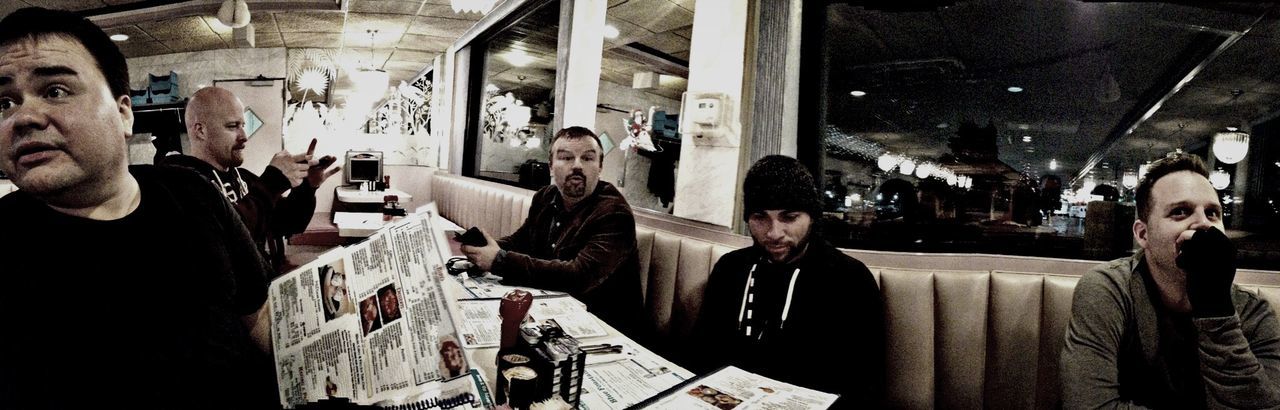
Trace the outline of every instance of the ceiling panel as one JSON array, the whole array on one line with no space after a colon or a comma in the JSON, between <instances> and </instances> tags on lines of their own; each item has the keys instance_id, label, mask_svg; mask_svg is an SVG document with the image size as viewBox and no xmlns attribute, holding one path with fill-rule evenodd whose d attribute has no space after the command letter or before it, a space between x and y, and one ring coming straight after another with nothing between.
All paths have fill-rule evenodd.
<instances>
[{"instance_id":1,"label":"ceiling panel","mask_svg":"<svg viewBox=\"0 0 1280 410\"><path fill-rule=\"evenodd\" d=\"M196 36L216 36L214 32L204 20L204 19L198 16L188 16L172 19L159 21L143 22L137 24L138 27L150 34L152 38L163 41L171 39Z\"/></svg>"},{"instance_id":2,"label":"ceiling panel","mask_svg":"<svg viewBox=\"0 0 1280 410\"><path fill-rule=\"evenodd\" d=\"M228 48L226 43L217 35L210 35L208 36L190 36L164 40L160 40L174 52L186 52L211 50Z\"/></svg>"},{"instance_id":3,"label":"ceiling panel","mask_svg":"<svg viewBox=\"0 0 1280 410\"><path fill-rule=\"evenodd\" d=\"M628 21L634 24L645 27L651 31L659 33L679 28L693 24L693 13L668 0L633 0L610 8L607 12L609 16Z\"/></svg>"},{"instance_id":4,"label":"ceiling panel","mask_svg":"<svg viewBox=\"0 0 1280 410\"><path fill-rule=\"evenodd\" d=\"M274 17L279 30L284 33L295 32L318 32L339 33L343 31L344 13L338 12L276 12Z\"/></svg>"},{"instance_id":5,"label":"ceiling panel","mask_svg":"<svg viewBox=\"0 0 1280 410\"><path fill-rule=\"evenodd\" d=\"M319 33L297 32L282 32L283 40L286 47L293 48L338 48L342 47L342 35L338 33Z\"/></svg>"},{"instance_id":6,"label":"ceiling panel","mask_svg":"<svg viewBox=\"0 0 1280 410\"><path fill-rule=\"evenodd\" d=\"M350 7L350 12L363 13L376 13L416 15L422 2L414 1L386 0L365 0L352 3Z\"/></svg>"},{"instance_id":7,"label":"ceiling panel","mask_svg":"<svg viewBox=\"0 0 1280 410\"><path fill-rule=\"evenodd\" d=\"M447 18L424 16L418 16L412 23L409 28L408 32L412 34L428 35L440 37L446 37L457 38L468 29L475 24L476 21Z\"/></svg>"},{"instance_id":8,"label":"ceiling panel","mask_svg":"<svg viewBox=\"0 0 1280 410\"><path fill-rule=\"evenodd\" d=\"M403 49L423 51L442 52L446 50L454 42L454 38L411 34L406 34L399 42L398 47Z\"/></svg>"}]
</instances>

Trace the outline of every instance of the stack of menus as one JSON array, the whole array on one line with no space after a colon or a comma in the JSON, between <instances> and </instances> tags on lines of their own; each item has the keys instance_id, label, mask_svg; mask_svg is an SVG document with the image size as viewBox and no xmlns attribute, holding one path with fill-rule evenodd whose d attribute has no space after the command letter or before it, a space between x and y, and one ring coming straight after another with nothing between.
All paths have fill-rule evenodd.
<instances>
[{"instance_id":1,"label":"stack of menus","mask_svg":"<svg viewBox=\"0 0 1280 410\"><path fill-rule=\"evenodd\" d=\"M272 282L269 291L274 350L281 405L290 408L333 401L384 408L488 408L490 399L482 380L466 361L440 287L450 250L443 232L436 228L437 211L433 203L422 211L385 226L362 243L334 250Z\"/></svg>"}]
</instances>

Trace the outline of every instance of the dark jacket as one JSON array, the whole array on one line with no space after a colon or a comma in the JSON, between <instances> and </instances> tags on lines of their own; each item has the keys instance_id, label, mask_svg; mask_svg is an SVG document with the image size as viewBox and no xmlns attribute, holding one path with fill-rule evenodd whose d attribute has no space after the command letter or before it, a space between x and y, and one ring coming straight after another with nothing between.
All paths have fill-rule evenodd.
<instances>
[{"instance_id":1,"label":"dark jacket","mask_svg":"<svg viewBox=\"0 0 1280 410\"><path fill-rule=\"evenodd\" d=\"M210 164L198 158L185 155L167 156L161 165L188 168L200 174L230 199L265 258L278 268L284 263L284 245L281 238L304 232L312 217L316 206L315 191L305 180L296 187L291 187L288 180L279 169L267 165L261 178L244 168L237 168L224 172L218 171ZM286 191L291 191L287 197L283 195Z\"/></svg>"},{"instance_id":2,"label":"dark jacket","mask_svg":"<svg viewBox=\"0 0 1280 410\"><path fill-rule=\"evenodd\" d=\"M611 184L600 180L595 190L570 210L565 209L558 189L553 184L535 192L527 220L512 235L498 240L499 247L508 252L494 263L491 270L502 277L505 284L566 292L584 302L590 311L619 330L636 338L634 332L643 331L639 321L643 300L640 280L635 221L630 207L620 192Z\"/></svg>"},{"instance_id":3,"label":"dark jacket","mask_svg":"<svg viewBox=\"0 0 1280 410\"><path fill-rule=\"evenodd\" d=\"M884 368L885 334L883 300L873 276L864 264L820 240L814 240L799 261L784 265L770 263L762 250L755 246L728 253L717 262L708 281L698 321L693 332L691 354L684 362L690 369L701 374L729 365L797 386L842 395L835 407L873 408L882 406L885 392ZM753 276L752 319L739 321L745 311L743 303L749 275ZM797 267L800 271L796 279L789 312L784 322L781 318L791 280ZM744 326L753 324L750 337Z\"/></svg>"}]
</instances>

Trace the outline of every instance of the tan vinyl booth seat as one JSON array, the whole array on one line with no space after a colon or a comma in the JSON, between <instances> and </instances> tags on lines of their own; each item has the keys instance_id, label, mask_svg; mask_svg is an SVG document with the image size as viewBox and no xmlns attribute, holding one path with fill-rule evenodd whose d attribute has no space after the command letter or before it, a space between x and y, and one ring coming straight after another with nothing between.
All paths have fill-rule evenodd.
<instances>
[{"instance_id":1,"label":"tan vinyl booth seat","mask_svg":"<svg viewBox=\"0 0 1280 410\"><path fill-rule=\"evenodd\" d=\"M1056 408L1060 406L1058 360L1070 314L1073 291L1079 277L1100 262L998 255L928 254L844 250L871 267L885 299L887 383L889 403L892 408ZM735 243L719 243L643 223L637 229L642 287L649 319L657 334L653 350L668 357L679 357L681 347L687 345L709 275L716 261L727 252L750 243L748 238L734 236ZM513 232L524 220L532 192L499 184L438 173L431 191L444 216L464 227L477 225L498 236ZM1235 283L1259 295L1280 310L1280 273L1242 270Z\"/></svg>"}]
</instances>

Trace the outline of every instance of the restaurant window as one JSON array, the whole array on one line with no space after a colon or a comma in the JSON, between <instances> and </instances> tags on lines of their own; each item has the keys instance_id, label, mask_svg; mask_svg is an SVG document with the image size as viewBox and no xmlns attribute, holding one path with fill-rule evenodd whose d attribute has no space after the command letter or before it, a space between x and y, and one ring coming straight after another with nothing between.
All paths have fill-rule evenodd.
<instances>
[{"instance_id":1,"label":"restaurant window","mask_svg":"<svg viewBox=\"0 0 1280 410\"><path fill-rule=\"evenodd\" d=\"M802 61L799 157L817 169L824 202L824 236L841 247L903 251L992 253L1109 260L1132 251L1133 189L1143 164L1173 152L1196 153L1217 171L1230 229L1242 250L1269 245L1250 242L1251 230L1276 229L1275 207L1267 207L1267 199L1276 196L1275 182L1276 146L1256 142L1259 133L1269 133L1280 104L1273 91L1277 70L1268 62L1278 48L1268 36L1277 22L1264 17L1270 4L1100 3L1069 0L971 2L936 1L929 5L858 1L838 3L805 2ZM1215 137L1230 130L1256 133L1246 160L1234 165L1223 163L1213 148ZM1255 258L1242 251L1245 266L1276 270L1280 261Z\"/></svg>"},{"instance_id":2,"label":"restaurant window","mask_svg":"<svg viewBox=\"0 0 1280 410\"><path fill-rule=\"evenodd\" d=\"M626 194L629 203L634 207L670 213L674 205L677 169L680 161L681 141L678 123L682 94L687 90L688 66L693 20L694 1L650 0L611 2L606 13L600 83L598 93L595 125L607 150L601 179L613 183Z\"/></svg>"},{"instance_id":3,"label":"restaurant window","mask_svg":"<svg viewBox=\"0 0 1280 410\"><path fill-rule=\"evenodd\" d=\"M535 189L549 184L549 144L555 130L551 129L553 120L560 10L560 1L545 1L513 14L515 22L472 45L474 73L479 74L472 91L474 104L470 109L468 137L474 148L473 167L467 171L470 175Z\"/></svg>"}]
</instances>

